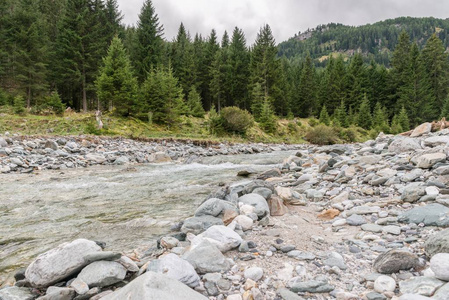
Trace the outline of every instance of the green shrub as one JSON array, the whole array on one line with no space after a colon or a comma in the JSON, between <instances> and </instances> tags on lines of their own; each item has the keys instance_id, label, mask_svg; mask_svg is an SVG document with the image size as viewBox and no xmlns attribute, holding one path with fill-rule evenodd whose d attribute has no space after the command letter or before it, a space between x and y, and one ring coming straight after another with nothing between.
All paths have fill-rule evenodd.
<instances>
[{"instance_id":1,"label":"green shrub","mask_svg":"<svg viewBox=\"0 0 449 300\"><path fill-rule=\"evenodd\" d=\"M9 104L8 97L6 93L1 89L0 90L0 106L4 106L8 104Z\"/></svg>"},{"instance_id":2,"label":"green shrub","mask_svg":"<svg viewBox=\"0 0 449 300\"><path fill-rule=\"evenodd\" d=\"M213 104L209 112L208 121L209 132L212 134L217 134L222 133L223 129L222 120L219 114L216 112L215 107Z\"/></svg>"},{"instance_id":3,"label":"green shrub","mask_svg":"<svg viewBox=\"0 0 449 300\"><path fill-rule=\"evenodd\" d=\"M25 100L23 96L17 95L19 96L14 97L13 104L14 113L19 115L24 114L26 110L25 107Z\"/></svg>"},{"instance_id":4,"label":"green shrub","mask_svg":"<svg viewBox=\"0 0 449 300\"><path fill-rule=\"evenodd\" d=\"M322 145L329 145L334 144L339 142L339 139L335 130L332 128L322 124L321 124L311 128L310 128L306 134L305 139L309 142L313 144Z\"/></svg>"},{"instance_id":5,"label":"green shrub","mask_svg":"<svg viewBox=\"0 0 449 300\"><path fill-rule=\"evenodd\" d=\"M339 138L346 142L353 143L358 141L358 134L356 129L354 128L342 128L339 132Z\"/></svg>"},{"instance_id":6,"label":"green shrub","mask_svg":"<svg viewBox=\"0 0 449 300\"><path fill-rule=\"evenodd\" d=\"M222 121L223 128L228 132L233 132L241 134L245 133L247 129L248 129L254 125L254 120L251 114L247 111L241 109L237 107L226 107L221 110L220 117Z\"/></svg>"},{"instance_id":7,"label":"green shrub","mask_svg":"<svg viewBox=\"0 0 449 300\"><path fill-rule=\"evenodd\" d=\"M319 120L318 120L314 118L310 118L308 122L308 123L311 127L315 127L316 126L320 123Z\"/></svg>"},{"instance_id":8,"label":"green shrub","mask_svg":"<svg viewBox=\"0 0 449 300\"><path fill-rule=\"evenodd\" d=\"M55 114L59 115L63 115L65 109L65 105L63 104L59 95L56 91L55 91L50 94L50 95L45 97L44 100L45 101L44 104L47 108L51 109Z\"/></svg>"}]
</instances>

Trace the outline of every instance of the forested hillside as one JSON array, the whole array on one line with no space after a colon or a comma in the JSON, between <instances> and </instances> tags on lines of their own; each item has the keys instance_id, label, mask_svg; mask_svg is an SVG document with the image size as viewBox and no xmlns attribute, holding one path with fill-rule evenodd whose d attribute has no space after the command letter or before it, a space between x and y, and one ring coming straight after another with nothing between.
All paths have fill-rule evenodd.
<instances>
[{"instance_id":1,"label":"forested hillside","mask_svg":"<svg viewBox=\"0 0 449 300\"><path fill-rule=\"evenodd\" d=\"M362 53L365 61L368 62L373 59L378 63L389 66L392 53L398 41L400 33L404 31L408 33L412 41L416 41L420 49L432 34L436 33L443 42L445 48L449 48L449 19L400 17L362 26L348 26L341 24L332 23L325 25L321 25L303 32L299 32L287 41L280 43L279 48L279 56L284 56L290 59L304 59L308 53L314 59L317 66L323 66L330 55L340 53L346 57L354 55L356 53Z\"/></svg>"},{"instance_id":2,"label":"forested hillside","mask_svg":"<svg viewBox=\"0 0 449 300\"><path fill-rule=\"evenodd\" d=\"M357 28L340 25L329 25L309 33L306 41L291 40L278 46L269 25L262 26L253 45L248 45L243 31L239 27L219 38L213 28L206 37L191 32L181 23L176 37L171 41L165 40L163 26L151 1L144 1L136 26L125 27L116 0L5 0L0 3L0 106L11 107L15 113L62 113L67 106L77 111L99 110L126 117L131 116L170 127L176 126L181 115L201 117L209 110L211 128L227 127L231 131L238 132L252 124L252 117L266 133L276 132L275 121L277 117L319 117L322 123L340 128L354 126L386 132L398 132L407 130L420 122L433 120L448 115L449 62L446 50L448 26L446 20L400 18ZM330 47L327 51L361 49L361 53L354 52L352 56L336 55L323 60L323 68L317 67L314 58L322 54L314 50L314 43L319 48L324 43ZM366 52L381 53L391 51L380 64L366 56ZM295 51L288 49L287 44L299 45Z\"/></svg>"}]
</instances>

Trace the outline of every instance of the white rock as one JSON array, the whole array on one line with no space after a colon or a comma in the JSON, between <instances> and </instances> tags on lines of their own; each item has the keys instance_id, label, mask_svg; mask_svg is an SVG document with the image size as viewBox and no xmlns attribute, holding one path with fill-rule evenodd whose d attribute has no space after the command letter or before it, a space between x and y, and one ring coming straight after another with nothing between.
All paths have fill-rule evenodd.
<instances>
[{"instance_id":1,"label":"white rock","mask_svg":"<svg viewBox=\"0 0 449 300\"><path fill-rule=\"evenodd\" d=\"M252 229L253 225L253 220L250 218L244 215L238 215L233 221L240 225L244 231L246 231Z\"/></svg>"},{"instance_id":2,"label":"white rock","mask_svg":"<svg viewBox=\"0 0 449 300\"><path fill-rule=\"evenodd\" d=\"M337 227L342 226L347 224L347 223L346 219L339 219L341 220L337 220L332 223L333 228L334 227Z\"/></svg>"},{"instance_id":3,"label":"white rock","mask_svg":"<svg viewBox=\"0 0 449 300\"><path fill-rule=\"evenodd\" d=\"M38 287L45 287L62 280L72 275L82 269L87 263L84 258L86 255L102 251L101 247L96 244L95 242L83 239L78 239L69 243L65 243L38 256L36 260L29 265L25 273L25 276L32 285Z\"/></svg>"},{"instance_id":4,"label":"white rock","mask_svg":"<svg viewBox=\"0 0 449 300\"><path fill-rule=\"evenodd\" d=\"M244 273L244 277L247 279L251 279L257 282L258 281L263 277L264 272L262 268L258 267L251 267L247 269L246 269Z\"/></svg>"},{"instance_id":5,"label":"white rock","mask_svg":"<svg viewBox=\"0 0 449 300\"><path fill-rule=\"evenodd\" d=\"M447 281L449 281L449 253L438 253L431 258L430 262L430 266L431 270L435 273L435 277L442 280Z\"/></svg>"},{"instance_id":6,"label":"white rock","mask_svg":"<svg viewBox=\"0 0 449 300\"><path fill-rule=\"evenodd\" d=\"M228 300L242 300L242 296L239 294L232 294L234 295L230 295L225 299Z\"/></svg>"},{"instance_id":7,"label":"white rock","mask_svg":"<svg viewBox=\"0 0 449 300\"><path fill-rule=\"evenodd\" d=\"M392 277L384 275L381 275L375 280L374 285L374 290L379 293L389 292L393 292L395 290L396 286L396 282Z\"/></svg>"},{"instance_id":8,"label":"white rock","mask_svg":"<svg viewBox=\"0 0 449 300\"><path fill-rule=\"evenodd\" d=\"M278 271L277 273L277 277L282 281L286 282L290 280L293 276L294 267L291 265L287 263L284 263L284 268Z\"/></svg>"},{"instance_id":9,"label":"white rock","mask_svg":"<svg viewBox=\"0 0 449 300\"><path fill-rule=\"evenodd\" d=\"M253 206L241 203L240 208L240 212L245 215L248 215L254 213L255 209Z\"/></svg>"},{"instance_id":10,"label":"white rock","mask_svg":"<svg viewBox=\"0 0 449 300\"><path fill-rule=\"evenodd\" d=\"M440 192L439 191L438 187L434 186L430 186L425 188L426 194L429 196L438 196Z\"/></svg>"},{"instance_id":11,"label":"white rock","mask_svg":"<svg viewBox=\"0 0 449 300\"><path fill-rule=\"evenodd\" d=\"M207 240L217 246L220 251L224 253L239 246L242 241L242 239L239 234L238 234L230 228L222 225L215 225L210 227L204 232L200 234L193 239L191 243L192 248L194 248L202 242L203 240Z\"/></svg>"},{"instance_id":12,"label":"white rock","mask_svg":"<svg viewBox=\"0 0 449 300\"><path fill-rule=\"evenodd\" d=\"M148 266L147 271L150 271L158 273L163 274L169 277L177 280L187 285L192 288L197 287L200 283L200 279L194 268L190 263L174 254L170 253L162 257L157 260L153 260Z\"/></svg>"}]
</instances>

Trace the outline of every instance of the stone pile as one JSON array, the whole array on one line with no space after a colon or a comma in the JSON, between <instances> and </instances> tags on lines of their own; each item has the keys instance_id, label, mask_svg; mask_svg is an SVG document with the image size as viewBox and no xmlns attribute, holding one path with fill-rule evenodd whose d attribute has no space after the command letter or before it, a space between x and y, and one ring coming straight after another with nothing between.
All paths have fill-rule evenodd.
<instances>
[{"instance_id":1,"label":"stone pile","mask_svg":"<svg viewBox=\"0 0 449 300\"><path fill-rule=\"evenodd\" d=\"M102 244L86 240L76 240L41 255L23 272L16 273L17 285L0 290L0 299L52 299L157 299L272 300L329 299L349 300L356 299L380 300L449 299L449 228L449 169L449 129L432 134L429 127L422 126L412 133L412 137L379 135L377 139L360 144L307 147L282 162L278 168L268 170L246 182L222 187L212 194L198 207L193 216L173 226L178 232L160 238L154 248L129 256L102 250Z\"/></svg>"}]
</instances>

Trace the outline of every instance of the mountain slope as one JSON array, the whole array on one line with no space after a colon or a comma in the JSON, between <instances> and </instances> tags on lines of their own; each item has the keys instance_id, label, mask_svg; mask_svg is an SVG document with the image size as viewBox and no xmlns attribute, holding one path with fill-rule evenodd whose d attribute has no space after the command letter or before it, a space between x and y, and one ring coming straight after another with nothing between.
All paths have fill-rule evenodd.
<instances>
[{"instance_id":1,"label":"mountain slope","mask_svg":"<svg viewBox=\"0 0 449 300\"><path fill-rule=\"evenodd\" d=\"M333 23L318 26L314 29L298 34L286 41L279 44L279 50L278 55L292 60L303 59L309 53L316 63L316 65L322 65L330 55L337 55L340 53L346 56L351 56L357 52L363 53L365 60L369 61L372 57L377 62L388 66L391 53L397 42L400 32L404 30L409 34L412 40L416 40L421 48L433 33L437 33L439 37L443 42L445 47L449 49L449 19L400 17L362 26L349 26Z\"/></svg>"}]
</instances>

